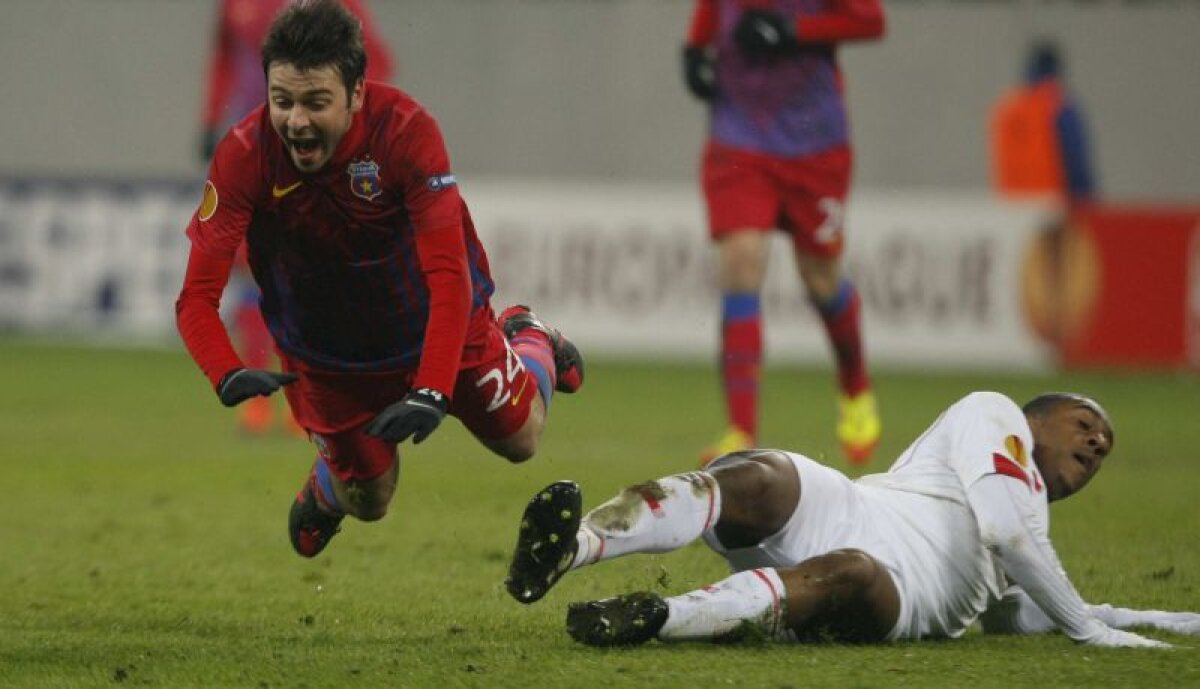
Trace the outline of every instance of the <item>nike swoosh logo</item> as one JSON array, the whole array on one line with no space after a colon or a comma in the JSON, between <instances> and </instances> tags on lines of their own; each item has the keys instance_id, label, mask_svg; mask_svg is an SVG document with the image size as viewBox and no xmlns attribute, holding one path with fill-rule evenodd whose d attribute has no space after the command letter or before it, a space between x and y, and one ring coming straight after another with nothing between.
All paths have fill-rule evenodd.
<instances>
[{"instance_id":1,"label":"nike swoosh logo","mask_svg":"<svg viewBox=\"0 0 1200 689\"><path fill-rule=\"evenodd\" d=\"M277 185L273 186L272 191L273 197L277 199L287 195L302 185L303 181L299 181L286 187L280 187Z\"/></svg>"},{"instance_id":2,"label":"nike swoosh logo","mask_svg":"<svg viewBox=\"0 0 1200 689\"><path fill-rule=\"evenodd\" d=\"M528 374L527 374L520 389L513 397L511 402L512 406L516 406L519 402L528 384L529 380Z\"/></svg>"}]
</instances>

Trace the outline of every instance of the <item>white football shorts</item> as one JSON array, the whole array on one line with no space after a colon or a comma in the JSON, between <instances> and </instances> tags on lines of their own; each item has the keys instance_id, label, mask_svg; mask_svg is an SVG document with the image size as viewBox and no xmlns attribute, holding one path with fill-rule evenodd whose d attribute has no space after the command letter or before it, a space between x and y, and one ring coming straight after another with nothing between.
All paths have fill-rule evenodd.
<instances>
[{"instance_id":1,"label":"white football shorts","mask_svg":"<svg viewBox=\"0 0 1200 689\"><path fill-rule=\"evenodd\" d=\"M704 537L709 546L728 561L735 572L760 567L788 567L838 549L859 549L874 557L890 572L901 599L900 615L887 640L960 636L988 604L988 580L995 568L980 540L974 515L967 506L951 500L857 483L837 471L796 453L783 453L791 459L800 477L801 497L797 509L783 529L752 548L726 550L709 530ZM727 463L719 459L707 468L711 469Z\"/></svg>"}]
</instances>

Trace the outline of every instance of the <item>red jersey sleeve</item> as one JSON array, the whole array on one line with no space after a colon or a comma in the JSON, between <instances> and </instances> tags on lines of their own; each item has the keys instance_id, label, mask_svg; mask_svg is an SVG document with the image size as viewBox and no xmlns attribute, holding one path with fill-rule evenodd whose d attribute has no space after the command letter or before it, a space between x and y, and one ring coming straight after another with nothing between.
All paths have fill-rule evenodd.
<instances>
[{"instance_id":1,"label":"red jersey sleeve","mask_svg":"<svg viewBox=\"0 0 1200 689\"><path fill-rule=\"evenodd\" d=\"M453 392L470 317L472 295L463 224L465 208L452 173L443 137L434 119L423 110L417 110L399 133L392 154L395 168L403 171L399 184L412 223L420 268L429 292L429 312L421 358L413 387L429 387L450 396Z\"/></svg>"},{"instance_id":2,"label":"red jersey sleeve","mask_svg":"<svg viewBox=\"0 0 1200 689\"><path fill-rule=\"evenodd\" d=\"M796 35L801 43L834 43L843 41L873 39L881 37L885 29L884 14L880 0L833 0L826 11L797 17L795 21Z\"/></svg>"},{"instance_id":3,"label":"red jersey sleeve","mask_svg":"<svg viewBox=\"0 0 1200 689\"><path fill-rule=\"evenodd\" d=\"M217 147L204 188L201 201L186 230L191 246L184 282L176 304L177 327L188 351L215 388L224 374L243 365L233 347L226 329L219 316L220 299L228 280L236 252L243 241L251 216L258 183L255 149L245 126L233 128Z\"/></svg>"},{"instance_id":4,"label":"red jersey sleeve","mask_svg":"<svg viewBox=\"0 0 1200 689\"><path fill-rule=\"evenodd\" d=\"M686 42L690 46L704 46L713 42L716 38L718 26L716 0L697 0L690 22Z\"/></svg>"}]
</instances>

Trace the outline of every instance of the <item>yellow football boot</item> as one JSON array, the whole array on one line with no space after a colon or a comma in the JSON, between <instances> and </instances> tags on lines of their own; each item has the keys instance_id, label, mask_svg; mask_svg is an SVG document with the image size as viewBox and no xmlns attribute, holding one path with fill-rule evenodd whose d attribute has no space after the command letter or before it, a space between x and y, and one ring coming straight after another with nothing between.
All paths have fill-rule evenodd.
<instances>
[{"instance_id":1,"label":"yellow football boot","mask_svg":"<svg viewBox=\"0 0 1200 689\"><path fill-rule=\"evenodd\" d=\"M878 443L881 433L881 425L874 395L870 390L865 390L852 398L839 394L839 418L836 429L836 435L850 463L861 466L866 464Z\"/></svg>"},{"instance_id":2,"label":"yellow football boot","mask_svg":"<svg viewBox=\"0 0 1200 689\"><path fill-rule=\"evenodd\" d=\"M729 453L745 450L754 447L754 440L751 436L735 426L730 426L718 440L715 444L711 445L702 452L699 465L701 469L715 459Z\"/></svg>"}]
</instances>

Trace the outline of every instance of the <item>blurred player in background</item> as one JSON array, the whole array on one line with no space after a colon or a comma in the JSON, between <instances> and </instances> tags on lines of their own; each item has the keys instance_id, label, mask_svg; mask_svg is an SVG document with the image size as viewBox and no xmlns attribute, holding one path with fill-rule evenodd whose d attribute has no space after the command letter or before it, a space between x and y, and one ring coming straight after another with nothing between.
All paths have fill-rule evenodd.
<instances>
[{"instance_id":1,"label":"blurred player in background","mask_svg":"<svg viewBox=\"0 0 1200 689\"><path fill-rule=\"evenodd\" d=\"M860 328L860 297L841 269L845 207L851 179L852 155L841 76L836 59L836 46L843 41L875 39L884 33L884 16L879 0L697 0L684 50L684 69L687 86L695 96L711 105L711 125L702 165L702 182L712 237L717 247L719 289L721 293L721 369L729 426L717 443L703 454L706 459L757 444L759 384L764 350L760 294L766 269L769 233L777 228L790 236L800 277L822 321L836 356L840 391L837 436L849 460L865 464L878 441L881 427L866 368Z\"/></svg>"},{"instance_id":2,"label":"blurred player in background","mask_svg":"<svg viewBox=\"0 0 1200 689\"><path fill-rule=\"evenodd\" d=\"M1067 210L1072 206L1093 200L1097 192L1086 125L1081 108L1067 89L1061 53L1056 43L1042 39L1033 45L1029 54L1022 83L1003 94L994 107L990 125L994 184L999 192L1009 198L1047 200Z\"/></svg>"},{"instance_id":3,"label":"blurred player in background","mask_svg":"<svg viewBox=\"0 0 1200 689\"><path fill-rule=\"evenodd\" d=\"M291 411L317 447L318 455L290 511L289 531L294 550L306 557L316 556L336 533L346 513L368 522L383 517L394 493L400 464L396 445L410 437L418 444L438 427L447 413L455 416L488 448L515 463L534 455L554 391L573 392L583 384L583 362L575 346L520 305L508 308L496 318L489 303L493 288L488 261L458 187L439 128L425 108L396 88L363 79L367 59L359 23L337 0L310 0L290 6L272 25L262 48L261 64L267 78L267 101L234 126L216 147L199 208L187 227L191 248L184 284L176 305L178 327L186 345L224 405L233 406L284 387ZM235 352L217 310L239 246L245 242L254 279L262 290L261 310L282 360L283 374L249 366Z\"/></svg>"},{"instance_id":4,"label":"blurred player in background","mask_svg":"<svg viewBox=\"0 0 1200 689\"><path fill-rule=\"evenodd\" d=\"M201 123L200 152L201 162L208 164L217 143L227 130L264 101L267 88L259 56L262 42L273 20L292 0L220 0L213 46L210 55ZM273 359L271 339L258 308L259 292L249 271L243 246L239 251L229 289L233 298L227 320L235 335L238 351L247 365L256 368L266 368ZM366 77L370 81L391 82L393 74L392 58L377 30L364 0L343 0L343 4L362 22L368 67ZM270 431L275 421L271 400L265 397L248 400L239 410L239 425L246 432L254 434ZM285 423L293 421L287 416Z\"/></svg>"},{"instance_id":5,"label":"blurred player in background","mask_svg":"<svg viewBox=\"0 0 1200 689\"><path fill-rule=\"evenodd\" d=\"M1093 202L1098 194L1087 129L1081 108L1067 88L1061 52L1055 42L1043 39L1035 42L1029 52L1023 82L1004 93L994 106L990 122L992 177L995 188L1002 197L1012 201L1037 203L1044 207L1046 215L1036 247L1040 255L1046 257L1042 279L1050 286L1039 297L1049 308L1044 318L1030 318L1036 330L1054 345L1062 342L1067 309L1064 295L1069 293L1065 263L1072 239L1069 235L1071 217L1080 206Z\"/></svg>"},{"instance_id":6,"label":"blurred player in background","mask_svg":"<svg viewBox=\"0 0 1200 689\"><path fill-rule=\"evenodd\" d=\"M646 592L570 605L567 630L578 641L596 646L631 645L648 641L732 639L749 630L786 641L875 642L961 636L977 618L987 633L1038 633L1058 628L1078 642L1100 646L1166 646L1116 628L1140 625L1200 636L1200 615L1123 609L1084 603L1065 574L1049 538L1048 502L1074 495L1096 475L1112 448L1114 433L1106 412L1092 399L1069 393L1043 394L1020 407L1002 394L979 391L953 404L899 457L888 472L853 480L802 455L774 450L749 450L720 457L706 469L631 486L580 519L582 499L577 484L558 481L533 497L523 517L506 588L522 604L539 600L569 570L632 553L667 552L701 538L737 572L712 586L669 598Z\"/></svg>"}]
</instances>

